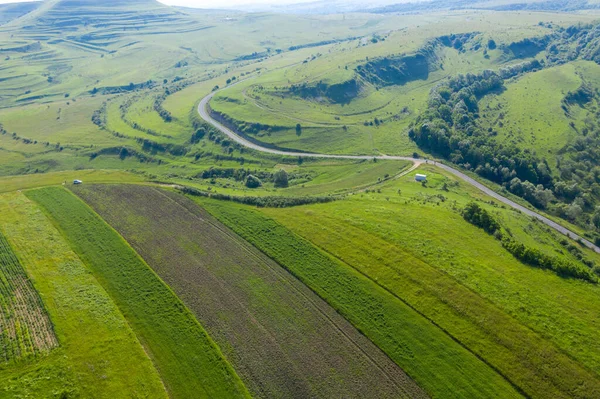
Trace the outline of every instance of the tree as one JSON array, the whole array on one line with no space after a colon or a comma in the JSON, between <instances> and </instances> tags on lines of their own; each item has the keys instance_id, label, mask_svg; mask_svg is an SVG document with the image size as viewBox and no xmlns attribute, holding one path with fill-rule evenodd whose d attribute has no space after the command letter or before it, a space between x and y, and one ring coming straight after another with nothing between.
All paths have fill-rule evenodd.
<instances>
[{"instance_id":1,"label":"tree","mask_svg":"<svg viewBox=\"0 0 600 399\"><path fill-rule=\"evenodd\" d=\"M255 188L262 186L262 182L256 177L252 175L248 175L246 179L245 186L252 189Z\"/></svg>"},{"instance_id":2,"label":"tree","mask_svg":"<svg viewBox=\"0 0 600 399\"><path fill-rule=\"evenodd\" d=\"M465 207L462 212L463 218L467 221L474 225L483 229L490 234L494 234L495 232L500 230L500 225L490 213L485 209L480 206L474 202L469 202Z\"/></svg>"},{"instance_id":3,"label":"tree","mask_svg":"<svg viewBox=\"0 0 600 399\"><path fill-rule=\"evenodd\" d=\"M568 206L566 211L566 215L571 221L575 221L583 212L583 210L581 206L575 202L572 203L572 204Z\"/></svg>"},{"instance_id":4,"label":"tree","mask_svg":"<svg viewBox=\"0 0 600 399\"><path fill-rule=\"evenodd\" d=\"M274 186L277 188L283 188L288 187L288 175L286 171L282 169L281 169L275 173L273 177L274 181Z\"/></svg>"},{"instance_id":5,"label":"tree","mask_svg":"<svg viewBox=\"0 0 600 399\"><path fill-rule=\"evenodd\" d=\"M600 229L600 209L597 207L595 212L592 217L592 222L596 228L596 229Z\"/></svg>"},{"instance_id":6,"label":"tree","mask_svg":"<svg viewBox=\"0 0 600 399\"><path fill-rule=\"evenodd\" d=\"M492 50L496 49L497 46L495 41L492 39L491 38L488 42L488 47L491 51Z\"/></svg>"},{"instance_id":7,"label":"tree","mask_svg":"<svg viewBox=\"0 0 600 399\"><path fill-rule=\"evenodd\" d=\"M299 122L296 126L296 135L299 136L302 134L302 127L300 123Z\"/></svg>"},{"instance_id":8,"label":"tree","mask_svg":"<svg viewBox=\"0 0 600 399\"><path fill-rule=\"evenodd\" d=\"M204 128L199 128L192 136L190 142L193 144L197 143L205 136L206 132Z\"/></svg>"}]
</instances>

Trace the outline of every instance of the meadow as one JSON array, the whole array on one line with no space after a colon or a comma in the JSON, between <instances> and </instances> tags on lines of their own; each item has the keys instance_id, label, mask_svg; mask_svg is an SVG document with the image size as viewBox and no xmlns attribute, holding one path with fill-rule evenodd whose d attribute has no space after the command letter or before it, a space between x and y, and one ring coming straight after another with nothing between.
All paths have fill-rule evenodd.
<instances>
[{"instance_id":1,"label":"meadow","mask_svg":"<svg viewBox=\"0 0 600 399\"><path fill-rule=\"evenodd\" d=\"M110 294L155 365L170 397L248 397L247 390L218 347L191 313L172 291L148 266L120 235L108 226L84 203L64 188L51 187L27 192L27 196L41 206L103 287Z\"/></svg>"},{"instance_id":2,"label":"meadow","mask_svg":"<svg viewBox=\"0 0 600 399\"><path fill-rule=\"evenodd\" d=\"M305 240L271 218L254 209L212 200L200 199L201 205L231 229L276 261L325 300L380 348L430 395L434 397L470 397L481 395L496 397L518 397L522 395L509 382L469 350L454 340L441 329L408 304L341 260L321 250L309 241ZM461 370L456 369L455 364L461 364Z\"/></svg>"},{"instance_id":3,"label":"meadow","mask_svg":"<svg viewBox=\"0 0 600 399\"><path fill-rule=\"evenodd\" d=\"M374 35L378 40L371 41L357 40L323 47L299 64L262 74L259 78L249 80L218 93L210 104L213 111L224 115L242 130L252 124L258 123L267 127L255 134L260 141L289 148L336 153L381 153L407 155L418 149L403 133L418 114L425 110L429 91L439 82L461 73L476 73L486 69L496 69L522 61L526 58L508 56L501 48L526 38L535 38L551 33L542 23L549 21L549 14L510 14L511 23L507 22L508 15L463 11L455 14L443 15L430 14L428 19L418 20L420 25L389 31L384 35ZM373 58L415 53L431 39L450 33L456 34L475 32L476 36L471 45L457 52L453 47L437 51L435 64L431 63L427 77L388 87L381 87L359 80L361 88L357 94L346 101L333 101L317 96L311 98L289 95L286 90L293 85L337 85L356 78L356 70ZM485 43L492 38L498 47L491 50L486 48ZM572 20L552 19L552 23L569 25ZM295 127L300 122L303 131L298 135ZM375 118L382 123L373 126Z\"/></svg>"},{"instance_id":4,"label":"meadow","mask_svg":"<svg viewBox=\"0 0 600 399\"><path fill-rule=\"evenodd\" d=\"M586 65L600 71L600 67L588 61L582 61L577 63L571 63L547 69L524 76L507 85L507 90L500 95L487 97L482 104L483 114L486 128L491 127L498 132L497 140L507 144L529 148L545 158L552 166L556 165L556 158L560 150L569 144L577 135L576 130L569 125L569 119L565 117L562 102L567 92L576 90L582 83L582 79L587 79L587 74L581 73ZM547 82L554 82L550 86Z\"/></svg>"},{"instance_id":5,"label":"meadow","mask_svg":"<svg viewBox=\"0 0 600 399\"><path fill-rule=\"evenodd\" d=\"M344 201L291 210L264 209L265 214L349 265L410 304L487 362L530 396L567 397L586 397L592 389L598 389L598 374L588 371L597 369L597 351L595 347L594 312L589 312L599 289L594 284L563 278L522 264L501 248L498 241L465 222L459 212L473 197L500 219L515 238L550 254L574 259L561 242L561 238L533 222L495 204L430 167L427 172L429 182L426 188L414 183L412 175L384 184L380 191L356 195ZM597 262L597 254L580 249L591 259ZM516 348L531 348L527 352ZM583 383L587 390L579 390Z\"/></svg>"}]
</instances>

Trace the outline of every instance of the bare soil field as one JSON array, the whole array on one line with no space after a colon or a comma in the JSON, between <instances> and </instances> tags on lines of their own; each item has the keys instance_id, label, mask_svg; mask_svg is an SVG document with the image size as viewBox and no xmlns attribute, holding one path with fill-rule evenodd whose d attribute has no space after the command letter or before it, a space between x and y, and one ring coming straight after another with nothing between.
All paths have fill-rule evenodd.
<instances>
[{"instance_id":1,"label":"bare soil field","mask_svg":"<svg viewBox=\"0 0 600 399\"><path fill-rule=\"evenodd\" d=\"M254 396L296 398L318 397L371 398L426 397L425 393L392 361L348 322L314 293L276 263L236 235L192 201L178 194L146 186L110 185L97 185L77 188L73 190L122 235L195 314L232 364Z\"/></svg>"}]
</instances>

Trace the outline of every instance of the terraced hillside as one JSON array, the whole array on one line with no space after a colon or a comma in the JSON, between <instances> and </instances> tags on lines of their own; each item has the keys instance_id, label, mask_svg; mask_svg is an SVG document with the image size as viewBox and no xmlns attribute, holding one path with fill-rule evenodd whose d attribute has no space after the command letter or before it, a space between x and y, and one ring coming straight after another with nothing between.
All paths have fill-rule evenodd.
<instances>
[{"instance_id":1,"label":"terraced hillside","mask_svg":"<svg viewBox=\"0 0 600 399\"><path fill-rule=\"evenodd\" d=\"M600 249L600 194L600 28L594 0L535 1L521 7L512 0L439 0L403 5L379 13L289 14L172 8L153 0L47 0L37 4L0 6L0 398L230 398L383 397L587 399L600 397ZM291 8L356 10L355 5L335 0ZM237 133L210 119L209 113Z\"/></svg>"},{"instance_id":2,"label":"terraced hillside","mask_svg":"<svg viewBox=\"0 0 600 399\"><path fill-rule=\"evenodd\" d=\"M4 4L0 4L0 26L12 20L20 17L36 9L41 3L32 1L33 2L12 3Z\"/></svg>"}]
</instances>

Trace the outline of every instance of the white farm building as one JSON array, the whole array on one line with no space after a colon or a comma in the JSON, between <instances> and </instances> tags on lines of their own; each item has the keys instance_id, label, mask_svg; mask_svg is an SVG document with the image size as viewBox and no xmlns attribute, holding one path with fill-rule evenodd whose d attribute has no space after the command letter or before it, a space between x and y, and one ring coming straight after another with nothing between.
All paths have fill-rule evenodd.
<instances>
[{"instance_id":1,"label":"white farm building","mask_svg":"<svg viewBox=\"0 0 600 399\"><path fill-rule=\"evenodd\" d=\"M420 182L425 181L427 180L427 176L422 174L416 174L415 177L415 181Z\"/></svg>"}]
</instances>

